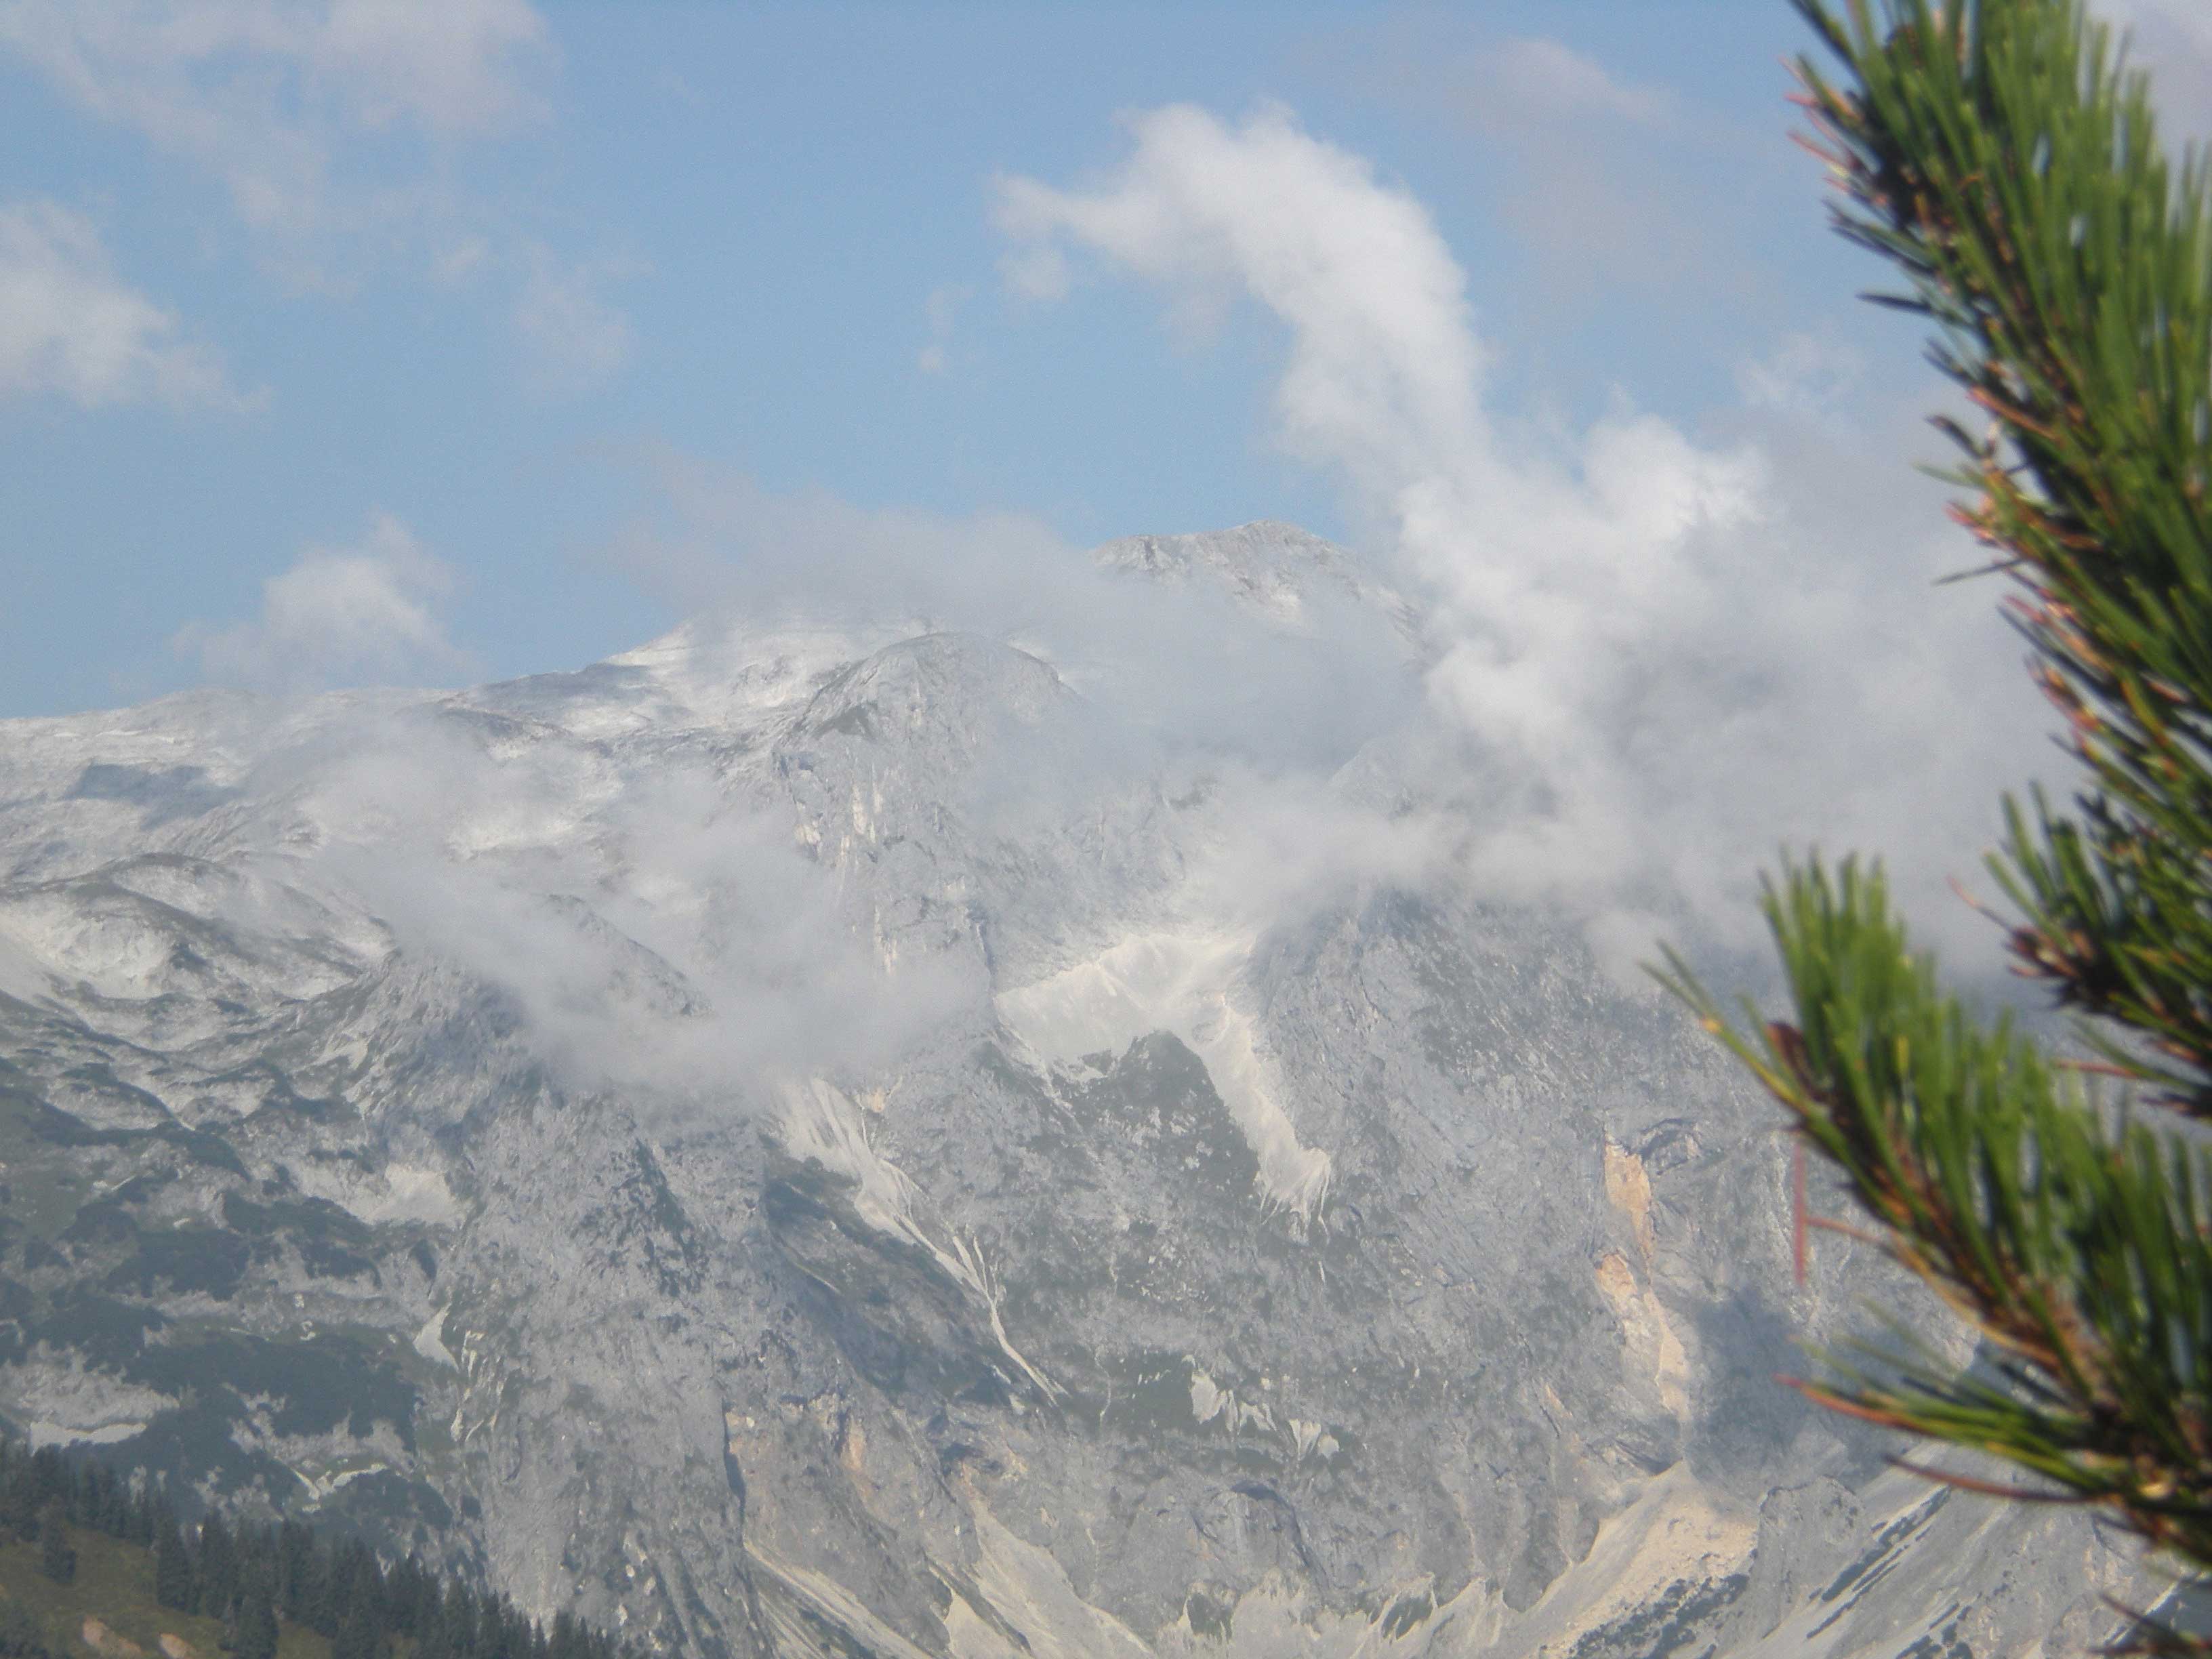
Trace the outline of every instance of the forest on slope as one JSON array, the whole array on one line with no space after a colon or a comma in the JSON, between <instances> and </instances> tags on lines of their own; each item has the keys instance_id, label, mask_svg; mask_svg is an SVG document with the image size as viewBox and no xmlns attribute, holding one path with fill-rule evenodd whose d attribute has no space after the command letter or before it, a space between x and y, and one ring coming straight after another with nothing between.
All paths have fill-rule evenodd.
<instances>
[{"instance_id":1,"label":"forest on slope","mask_svg":"<svg viewBox=\"0 0 2212 1659\"><path fill-rule=\"evenodd\" d=\"M634 1650L562 1612L547 1624L528 1617L504 1596L483 1595L409 1558L386 1564L361 1540L329 1536L298 1521L234 1523L211 1511L191 1525L181 1522L160 1483L140 1470L120 1471L92 1459L0 1442L0 1659L139 1659L157 1650L167 1659L212 1659L218 1650L237 1659L634 1659Z\"/></svg>"}]
</instances>

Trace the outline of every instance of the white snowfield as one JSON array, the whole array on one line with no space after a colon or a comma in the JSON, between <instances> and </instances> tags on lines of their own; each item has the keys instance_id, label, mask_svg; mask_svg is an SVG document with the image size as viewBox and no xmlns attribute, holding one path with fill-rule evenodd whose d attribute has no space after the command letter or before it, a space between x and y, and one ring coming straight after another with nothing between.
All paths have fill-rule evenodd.
<instances>
[{"instance_id":1,"label":"white snowfield","mask_svg":"<svg viewBox=\"0 0 2212 1659\"><path fill-rule=\"evenodd\" d=\"M1261 1056L1255 1023L1233 1000L1255 941L1231 934L1187 936L1150 933L1122 941L1100 954L1029 986L998 993L994 1001L1000 1018L1031 1053L1050 1066L1069 1066L1095 1057L1115 1058L1133 1042L1158 1031L1174 1035L1203 1060L1213 1085L1255 1153L1267 1200L1309 1221L1317 1215L1328 1194L1333 1165L1326 1150L1302 1146L1267 1061Z\"/></svg>"}]
</instances>

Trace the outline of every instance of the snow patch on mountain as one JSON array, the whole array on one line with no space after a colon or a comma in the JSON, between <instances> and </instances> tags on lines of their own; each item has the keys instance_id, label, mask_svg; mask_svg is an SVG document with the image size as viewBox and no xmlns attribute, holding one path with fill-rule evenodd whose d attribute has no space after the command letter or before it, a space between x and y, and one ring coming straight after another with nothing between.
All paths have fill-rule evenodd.
<instances>
[{"instance_id":1,"label":"snow patch on mountain","mask_svg":"<svg viewBox=\"0 0 2212 1659\"><path fill-rule=\"evenodd\" d=\"M1142 1037L1161 1030L1173 1034L1203 1060L1212 1081L1259 1162L1261 1181L1268 1200L1308 1221L1316 1216L1329 1191L1333 1164L1328 1151L1302 1145L1261 1048L1254 1019L1234 1000L1255 941L1231 933L1180 935L1162 933L1138 935L1032 985L999 993L994 1000L1000 1018L1045 1064L1069 1066L1100 1054L1117 1055Z\"/></svg>"},{"instance_id":2,"label":"snow patch on mountain","mask_svg":"<svg viewBox=\"0 0 2212 1659\"><path fill-rule=\"evenodd\" d=\"M178 1399L155 1389L132 1383L112 1371L87 1364L81 1354L59 1352L42 1343L18 1363L0 1366L0 1403L21 1425L33 1446L115 1443L139 1435L156 1415L178 1406Z\"/></svg>"}]
</instances>

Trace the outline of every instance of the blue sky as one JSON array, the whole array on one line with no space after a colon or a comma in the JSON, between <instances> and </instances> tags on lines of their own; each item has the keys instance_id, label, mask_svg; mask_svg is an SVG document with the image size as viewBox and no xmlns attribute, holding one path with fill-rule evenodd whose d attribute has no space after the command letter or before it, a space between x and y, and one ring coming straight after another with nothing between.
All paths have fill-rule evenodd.
<instances>
[{"instance_id":1,"label":"blue sky","mask_svg":"<svg viewBox=\"0 0 2212 1659\"><path fill-rule=\"evenodd\" d=\"M576 665L643 641L700 601L690 566L653 548L713 535L671 503L671 477L708 476L811 510L912 510L947 526L1010 514L1066 544L1277 516L1364 544L1388 537L1343 452L1299 441L1282 411L1297 324L1239 267L1227 282L1085 215L1131 183L1147 112L1188 106L1222 134L1291 133L1422 216L1458 272L1481 351L1484 410L1577 468L1592 424L1645 410L1704 444L1736 440L1782 404L1818 401L1836 445L1897 443L1893 404L1927 394L1910 331L1850 301L1875 274L1822 231L1818 168L1789 143L1783 58L1801 33L1783 0L1371 6L565 5L513 1L0 0L0 717L110 707L213 680L281 687L387 678L453 681ZM2135 9L2186 101L2203 86L2203 20L2147 1Z\"/></svg>"}]
</instances>

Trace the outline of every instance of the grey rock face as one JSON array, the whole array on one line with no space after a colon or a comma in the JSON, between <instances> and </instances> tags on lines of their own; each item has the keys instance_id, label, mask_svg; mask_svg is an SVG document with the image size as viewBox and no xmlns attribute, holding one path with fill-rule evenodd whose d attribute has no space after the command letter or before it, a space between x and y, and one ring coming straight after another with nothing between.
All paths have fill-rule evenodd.
<instances>
[{"instance_id":1,"label":"grey rock face","mask_svg":"<svg viewBox=\"0 0 2212 1659\"><path fill-rule=\"evenodd\" d=\"M2077 1522L1933 1492L1771 1382L1802 1331L1834 1332L1869 1280L1848 1262L1792 1285L1783 1147L1764 1109L1666 1006L1609 980L1563 922L1469 902L1445 881L1369 879L1255 909L1234 768L1130 761L1048 661L992 640L695 629L597 668L445 696L378 693L283 710L205 694L112 714L0 726L0 1412L33 1439L96 1445L240 1510L310 1514L477 1576L544 1613L570 1607L666 1650L710 1655L1832 1655L2062 1650L2108 1633L2099 1595L2155 1595L2154 1579ZM1133 582L1225 584L1261 629L1298 628L1321 605L1390 606L1323 543L1261 526L1112 544L1100 559ZM1370 799L1419 790L1370 753L1341 771Z\"/></svg>"}]
</instances>

